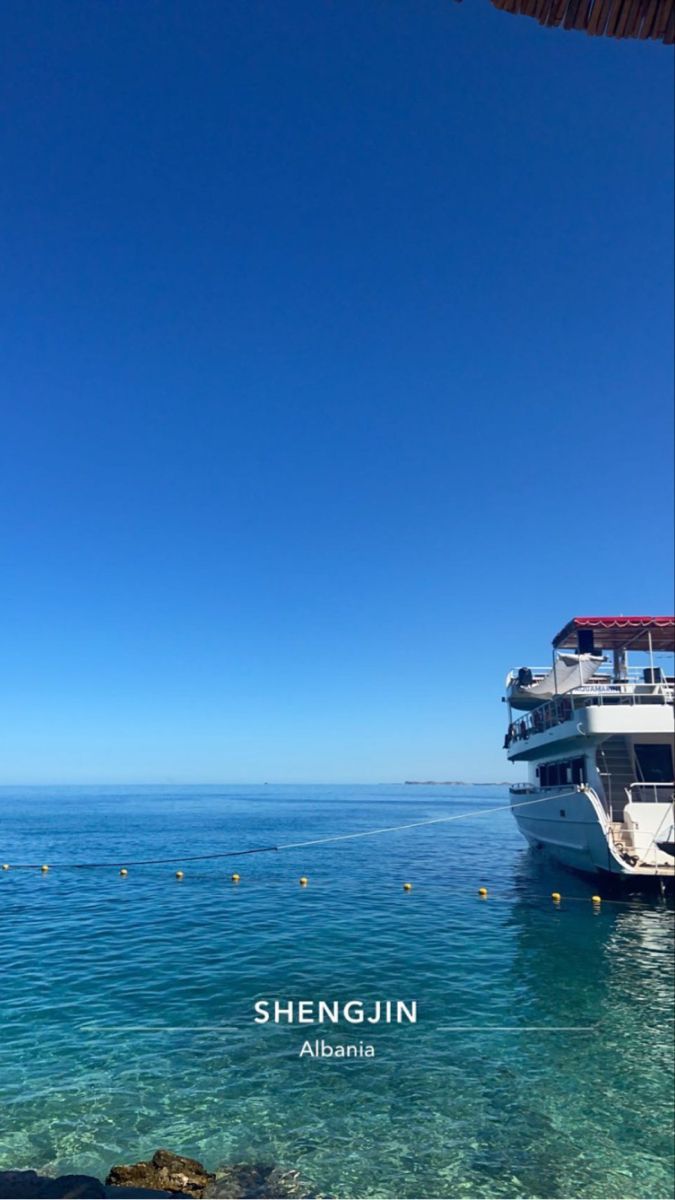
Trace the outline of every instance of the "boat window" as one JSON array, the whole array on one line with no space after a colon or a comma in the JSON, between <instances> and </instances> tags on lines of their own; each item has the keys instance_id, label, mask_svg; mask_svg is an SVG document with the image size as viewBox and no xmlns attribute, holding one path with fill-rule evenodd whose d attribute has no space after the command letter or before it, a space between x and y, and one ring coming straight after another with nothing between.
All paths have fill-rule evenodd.
<instances>
[{"instance_id":1,"label":"boat window","mask_svg":"<svg viewBox=\"0 0 675 1200\"><path fill-rule=\"evenodd\" d=\"M642 781L656 783L674 781L672 749L670 745L665 743L636 743L634 747L637 764L637 769L638 778Z\"/></svg>"},{"instance_id":2,"label":"boat window","mask_svg":"<svg viewBox=\"0 0 675 1200\"><path fill-rule=\"evenodd\" d=\"M585 773L585 760L582 756L573 760L571 765L572 769L572 782L575 784L581 784L586 782Z\"/></svg>"},{"instance_id":3,"label":"boat window","mask_svg":"<svg viewBox=\"0 0 675 1200\"><path fill-rule=\"evenodd\" d=\"M536 770L539 781L541 787L552 787L567 784L580 784L585 782L585 761L583 756L570 761L541 764Z\"/></svg>"}]
</instances>

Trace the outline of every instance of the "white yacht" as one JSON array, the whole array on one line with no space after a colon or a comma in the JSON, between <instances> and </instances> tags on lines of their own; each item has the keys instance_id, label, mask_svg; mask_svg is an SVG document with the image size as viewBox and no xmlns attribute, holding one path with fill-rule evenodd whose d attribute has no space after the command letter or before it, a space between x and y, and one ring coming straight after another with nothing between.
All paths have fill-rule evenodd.
<instances>
[{"instance_id":1,"label":"white yacht","mask_svg":"<svg viewBox=\"0 0 675 1200\"><path fill-rule=\"evenodd\" d=\"M527 762L529 781L510 787L512 811L522 833L533 846L544 848L565 866L584 872L673 882L675 871L673 728L675 682L672 665L675 631L675 617L621 617L575 617L553 638L553 659L551 668L522 668L507 675L505 700L509 707L509 723L504 745L511 763ZM668 656L670 666L657 665L656 659Z\"/></svg>"}]
</instances>

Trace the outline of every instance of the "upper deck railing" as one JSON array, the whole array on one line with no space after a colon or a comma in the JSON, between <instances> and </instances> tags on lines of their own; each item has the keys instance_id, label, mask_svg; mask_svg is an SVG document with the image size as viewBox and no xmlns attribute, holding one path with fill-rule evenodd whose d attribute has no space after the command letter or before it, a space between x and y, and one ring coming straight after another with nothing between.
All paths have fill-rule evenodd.
<instances>
[{"instance_id":1,"label":"upper deck railing","mask_svg":"<svg viewBox=\"0 0 675 1200\"><path fill-rule=\"evenodd\" d=\"M605 686L619 682L639 684L645 683L645 668L641 666L627 666L623 668L621 680L615 680L612 666L608 663L607 665L599 666L586 686L595 685ZM552 668L550 664L546 667L531 667L532 682L536 683L547 676L551 674ZM518 681L518 671L510 671L506 681L507 686ZM664 676L664 681L668 683L668 677ZM655 669L663 674L662 669L658 668Z\"/></svg>"},{"instance_id":2,"label":"upper deck railing","mask_svg":"<svg viewBox=\"0 0 675 1200\"><path fill-rule=\"evenodd\" d=\"M593 676L588 682L562 695L543 702L511 723L507 731L505 742L506 749L516 741L523 741L572 719L574 711L593 705L618 705L659 704L673 703L675 693L672 679L664 677L658 682L645 682L644 671L638 668L631 668L626 671L627 679L613 680L611 673ZM535 681L536 676L534 668L532 672Z\"/></svg>"}]
</instances>

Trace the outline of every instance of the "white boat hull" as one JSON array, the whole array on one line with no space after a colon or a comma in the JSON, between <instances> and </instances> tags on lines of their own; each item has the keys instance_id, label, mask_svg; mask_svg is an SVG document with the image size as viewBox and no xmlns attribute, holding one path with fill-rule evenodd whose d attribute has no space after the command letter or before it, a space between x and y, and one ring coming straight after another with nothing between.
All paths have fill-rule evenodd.
<instances>
[{"instance_id":1,"label":"white boat hull","mask_svg":"<svg viewBox=\"0 0 675 1200\"><path fill-rule=\"evenodd\" d=\"M673 879L673 859L655 847L650 851L650 864L636 866L627 861L615 846L608 816L592 788L576 789L562 788L545 795L511 793L513 815L521 832L532 846L546 849L550 855L569 868L591 874L604 873L621 876L653 876ZM665 819L671 806L659 804Z\"/></svg>"}]
</instances>

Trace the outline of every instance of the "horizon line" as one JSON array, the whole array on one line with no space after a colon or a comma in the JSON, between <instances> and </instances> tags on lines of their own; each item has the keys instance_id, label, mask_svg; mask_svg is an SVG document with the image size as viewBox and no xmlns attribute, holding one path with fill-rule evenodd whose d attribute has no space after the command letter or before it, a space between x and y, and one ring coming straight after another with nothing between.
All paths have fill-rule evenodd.
<instances>
[{"instance_id":1,"label":"horizon line","mask_svg":"<svg viewBox=\"0 0 675 1200\"><path fill-rule=\"evenodd\" d=\"M368 786L408 786L413 787L438 786L509 786L511 781L499 780L460 780L454 781L432 780L336 780L238 781L217 780L213 781L166 780L142 781L137 780L87 781L49 780L51 781L22 781L0 782L0 788L37 787L299 787L310 786L333 787Z\"/></svg>"}]
</instances>

